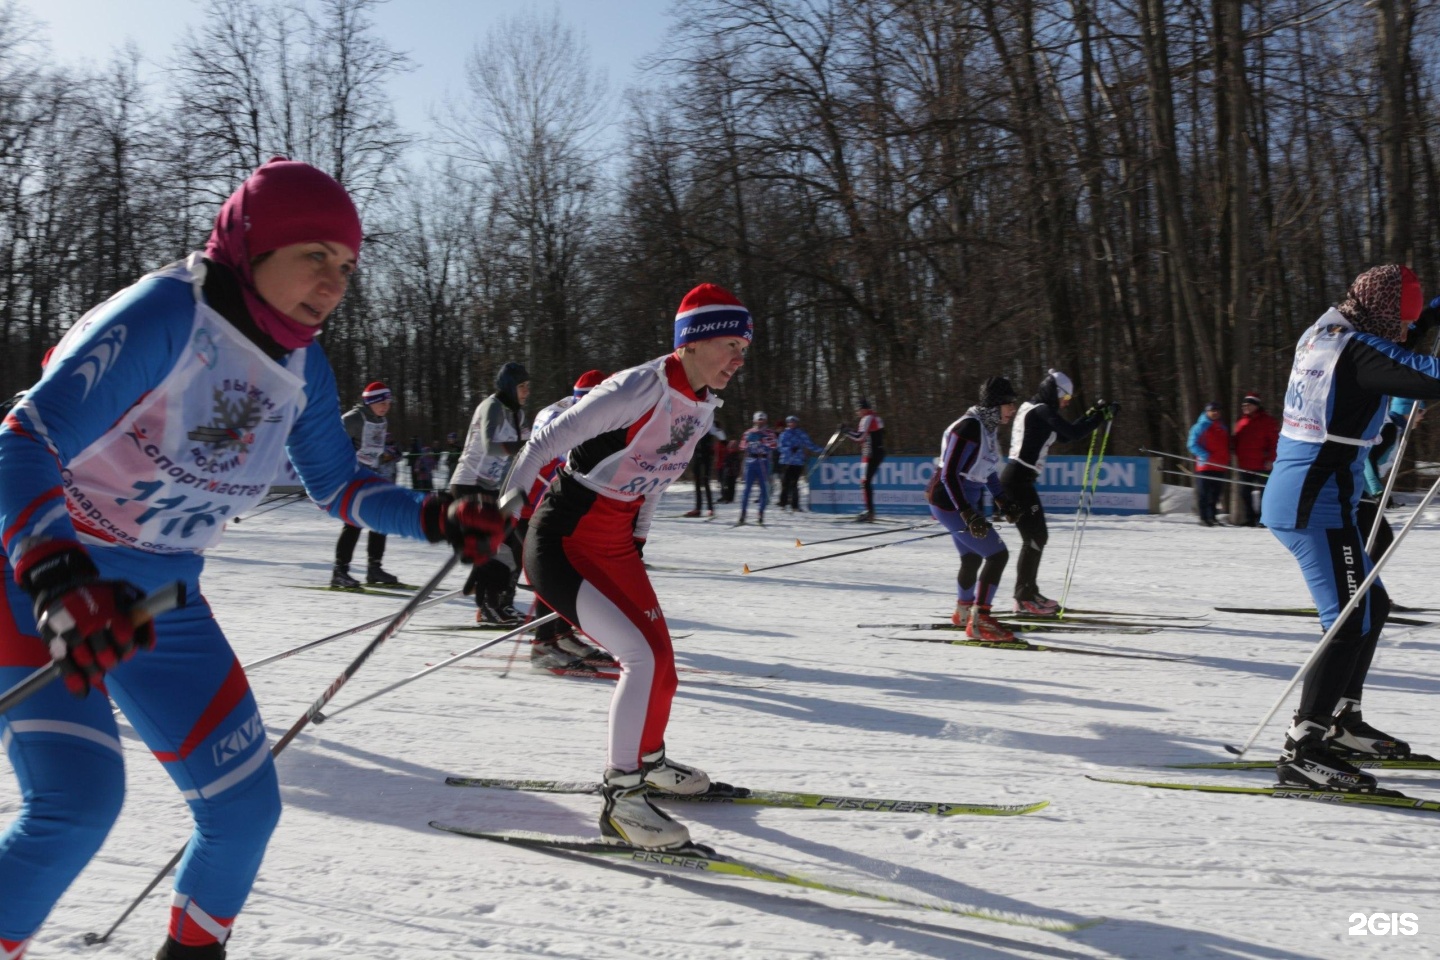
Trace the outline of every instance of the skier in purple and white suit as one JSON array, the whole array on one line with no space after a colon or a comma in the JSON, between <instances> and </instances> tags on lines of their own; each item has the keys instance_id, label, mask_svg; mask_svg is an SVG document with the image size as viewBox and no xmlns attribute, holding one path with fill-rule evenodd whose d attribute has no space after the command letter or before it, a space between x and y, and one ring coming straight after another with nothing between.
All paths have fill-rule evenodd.
<instances>
[{"instance_id":1,"label":"skier in purple and white suit","mask_svg":"<svg viewBox=\"0 0 1440 960\"><path fill-rule=\"evenodd\" d=\"M505 527L494 510L439 494L422 499L361 467L341 421L334 375L314 336L343 297L361 245L361 220L342 185L307 164L275 159L261 167L224 203L205 251L148 275L84 316L60 341L44 373L0 425L0 688L8 688L53 659L64 677L0 716L0 739L19 780L23 802L17 818L0 840L0 957L18 959L58 899L99 848L122 807L125 775L112 698L183 793L196 826L176 876L169 931L158 960L222 959L232 923L246 900L281 808L278 786L264 727L245 674L199 589L203 550L217 540L226 523L262 499L287 453L311 497L339 520L387 533L451 543L469 563L488 558ZM186 604L140 626L130 612L146 593L182 581Z\"/></svg>"}]
</instances>

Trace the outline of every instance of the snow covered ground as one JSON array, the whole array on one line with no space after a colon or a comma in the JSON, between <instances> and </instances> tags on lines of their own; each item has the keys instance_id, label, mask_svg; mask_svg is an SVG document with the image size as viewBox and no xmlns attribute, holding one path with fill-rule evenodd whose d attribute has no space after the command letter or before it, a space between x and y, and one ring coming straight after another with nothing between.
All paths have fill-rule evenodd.
<instances>
[{"instance_id":1,"label":"snow covered ground","mask_svg":"<svg viewBox=\"0 0 1440 960\"><path fill-rule=\"evenodd\" d=\"M748 576L753 567L886 540L797 549L794 541L865 531L818 517L771 515L765 528L675 518L690 502L678 491L662 509L646 553L677 644L684 672L668 737L671 754L729 782L760 787L927 799L1011 802L1049 798L1049 808L1020 818L956 817L677 806L696 839L752 861L879 889L1067 919L1107 918L1081 933L1055 934L753 881L654 874L483 843L430 830L432 818L486 828L595 833L597 799L446 787L446 774L593 779L602 771L609 682L531 674L525 660L482 655L304 732L278 760L287 810L231 944L235 958L784 958L1059 958L1440 956L1440 817L1240 796L1161 791L1091 782L1084 774L1266 785L1269 773L1210 774L1156 769L1166 763L1224 758L1220 744L1242 742L1317 639L1313 620L1215 614L1213 605L1308 605L1296 565L1264 529L1203 528L1187 515L1093 519L1085 541L1071 606L1211 617L1198 626L1140 636L1054 635L1056 644L1191 657L1178 663L977 649L891 639L855 624L939 620L953 605L954 550L944 538ZM396 600L301 590L326 582L337 525L302 504L233 527L211 556L205 593L245 662L399 608ZM133 735L127 808L102 852L60 903L32 950L32 957L148 958L162 939L170 897L153 894L106 947L85 947L84 932L104 930L189 833L186 806ZM1440 632L1391 627L1372 671L1365 715L1423 751L1440 752L1435 722ZM484 639L477 631L437 631L471 622L469 601L441 604L381 649L335 700L336 707ZM251 677L273 738L296 721L373 634L369 632L254 671ZM1419 526L1386 579L1399 603L1431 604L1440 514ZM408 582L422 582L443 560L439 549L392 539L386 565ZM1354 914L1415 913L1418 934L1353 936ZM1070 538L1069 519L1056 518L1041 583L1058 596ZM1417 795L1440 796L1440 774L1383 777ZM18 797L9 771L0 776L0 822L14 814ZM1284 732L1278 717L1256 751L1273 756Z\"/></svg>"}]
</instances>

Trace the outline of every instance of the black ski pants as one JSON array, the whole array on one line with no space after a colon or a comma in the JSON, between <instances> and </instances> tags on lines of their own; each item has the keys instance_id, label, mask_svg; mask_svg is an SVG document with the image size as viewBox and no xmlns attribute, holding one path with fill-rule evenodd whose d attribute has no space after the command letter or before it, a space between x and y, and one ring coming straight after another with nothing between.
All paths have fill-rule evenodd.
<instances>
[{"instance_id":1,"label":"black ski pants","mask_svg":"<svg viewBox=\"0 0 1440 960\"><path fill-rule=\"evenodd\" d=\"M348 568L352 560L362 528L346 523L336 543L335 561L337 565ZM387 538L385 534L369 531L367 546L367 558L370 566L379 566L383 559Z\"/></svg>"},{"instance_id":2,"label":"black ski pants","mask_svg":"<svg viewBox=\"0 0 1440 960\"><path fill-rule=\"evenodd\" d=\"M1027 467L1012 462L1006 465L1001 474L1001 482L1004 496L1018 516L1015 526L1022 539L1016 566L1014 597L1020 600L1031 600L1041 595L1038 586L1038 570L1048 538L1048 529L1043 508L1035 484L1037 474Z\"/></svg>"},{"instance_id":3,"label":"black ski pants","mask_svg":"<svg viewBox=\"0 0 1440 960\"><path fill-rule=\"evenodd\" d=\"M1241 495L1243 516L1243 521L1246 526L1258 526L1260 522L1261 508L1263 493L1263 485L1267 482L1268 474L1248 471L1239 474L1239 478L1243 483L1260 485L1242 487Z\"/></svg>"},{"instance_id":4,"label":"black ski pants","mask_svg":"<svg viewBox=\"0 0 1440 960\"><path fill-rule=\"evenodd\" d=\"M714 498L711 490L712 464L712 458L708 456L699 456L691 460L691 468L695 486L695 509L699 511L705 509L714 512ZM702 490L705 503L702 504Z\"/></svg>"},{"instance_id":5,"label":"black ski pants","mask_svg":"<svg viewBox=\"0 0 1440 960\"><path fill-rule=\"evenodd\" d=\"M794 464L784 465L779 505L780 507L790 506L798 510L801 506L798 486L799 480L804 471L804 465Z\"/></svg>"},{"instance_id":6,"label":"black ski pants","mask_svg":"<svg viewBox=\"0 0 1440 960\"><path fill-rule=\"evenodd\" d=\"M885 453L874 454L867 460L862 487L866 513L874 514L873 480L885 458Z\"/></svg>"},{"instance_id":7,"label":"black ski pants","mask_svg":"<svg viewBox=\"0 0 1440 960\"><path fill-rule=\"evenodd\" d=\"M1214 526L1217 522L1217 516L1222 484L1220 480L1216 478L1219 472L1196 472L1195 477L1195 485L1198 511L1201 522L1207 526Z\"/></svg>"}]
</instances>

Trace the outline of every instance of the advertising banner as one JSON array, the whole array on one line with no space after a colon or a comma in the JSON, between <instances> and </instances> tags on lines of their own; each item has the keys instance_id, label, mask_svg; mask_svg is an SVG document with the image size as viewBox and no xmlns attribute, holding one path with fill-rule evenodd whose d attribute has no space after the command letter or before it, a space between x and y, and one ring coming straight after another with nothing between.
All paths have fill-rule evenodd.
<instances>
[{"instance_id":1,"label":"advertising banner","mask_svg":"<svg viewBox=\"0 0 1440 960\"><path fill-rule=\"evenodd\" d=\"M1120 515L1158 512L1160 484L1154 475L1159 466L1145 457L1107 457L1097 470L1091 463L1092 480L1095 484L1092 513ZM890 456L881 464L874 483L876 513L898 516L928 516L924 492L936 468L934 458L914 456ZM858 513L865 509L860 484L866 468L858 456L830 457L811 466L809 474L811 510L818 513ZM1047 513L1072 513L1077 509L1086 467L1085 456L1050 456L1037 490Z\"/></svg>"}]
</instances>

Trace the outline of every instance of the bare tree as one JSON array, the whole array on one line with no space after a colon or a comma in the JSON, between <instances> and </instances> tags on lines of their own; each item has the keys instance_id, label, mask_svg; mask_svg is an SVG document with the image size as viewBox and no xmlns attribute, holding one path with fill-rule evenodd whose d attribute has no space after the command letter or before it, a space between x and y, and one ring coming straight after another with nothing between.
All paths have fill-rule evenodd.
<instances>
[{"instance_id":1,"label":"bare tree","mask_svg":"<svg viewBox=\"0 0 1440 960\"><path fill-rule=\"evenodd\" d=\"M596 141L604 128L609 107L603 78L590 67L587 49L554 10L547 16L531 13L502 22L467 58L465 98L451 103L442 124L447 145L461 173L483 190L500 216L511 240L503 255L527 295L517 319L526 329L524 357L541 396L557 394L572 382L580 359L578 334L590 317L584 294L583 260L597 205L596 195L605 188Z\"/></svg>"}]
</instances>

